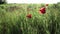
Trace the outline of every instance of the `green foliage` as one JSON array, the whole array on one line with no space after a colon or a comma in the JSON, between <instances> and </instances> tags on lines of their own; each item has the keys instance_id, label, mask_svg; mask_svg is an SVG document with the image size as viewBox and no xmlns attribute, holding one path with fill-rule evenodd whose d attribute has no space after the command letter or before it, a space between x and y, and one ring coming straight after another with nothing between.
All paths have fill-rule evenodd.
<instances>
[{"instance_id":1,"label":"green foliage","mask_svg":"<svg viewBox=\"0 0 60 34\"><path fill-rule=\"evenodd\" d=\"M52 4L47 7L46 12L45 14L41 14L38 12L40 8L41 7L45 5L41 4L43 5L39 4L41 5L37 4L18 4L20 5L16 4L17 5L13 4L14 5L10 4L5 4L7 5L0 5L0 34L60 34L60 9L59 6L60 8L60 4ZM31 14L32 14L32 18L30 19L25 16L29 13L28 12ZM27 8L32 8L28 11L28 9ZM15 10L12 10L13 9ZM58 8L59 8L59 9L58 9Z\"/></svg>"}]
</instances>

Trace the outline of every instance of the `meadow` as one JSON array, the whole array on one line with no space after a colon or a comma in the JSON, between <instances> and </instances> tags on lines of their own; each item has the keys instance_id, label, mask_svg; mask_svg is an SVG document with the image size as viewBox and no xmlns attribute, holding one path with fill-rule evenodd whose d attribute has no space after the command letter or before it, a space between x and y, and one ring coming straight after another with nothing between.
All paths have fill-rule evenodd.
<instances>
[{"instance_id":1,"label":"meadow","mask_svg":"<svg viewBox=\"0 0 60 34\"><path fill-rule=\"evenodd\" d=\"M47 8L46 9L46 13L44 14L39 13L39 9L44 6L46 5L44 4L1 4L0 7L0 34L60 34L60 4L49 4ZM32 18L27 18L26 15L28 14L32 14Z\"/></svg>"}]
</instances>

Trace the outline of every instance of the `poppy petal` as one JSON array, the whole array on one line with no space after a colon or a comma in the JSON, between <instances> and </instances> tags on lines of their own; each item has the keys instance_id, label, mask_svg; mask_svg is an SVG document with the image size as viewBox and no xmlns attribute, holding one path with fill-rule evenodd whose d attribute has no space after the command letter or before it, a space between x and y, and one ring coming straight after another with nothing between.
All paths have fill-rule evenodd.
<instances>
[{"instance_id":1,"label":"poppy petal","mask_svg":"<svg viewBox=\"0 0 60 34\"><path fill-rule=\"evenodd\" d=\"M28 18L32 18L32 15L30 14L27 15Z\"/></svg>"}]
</instances>

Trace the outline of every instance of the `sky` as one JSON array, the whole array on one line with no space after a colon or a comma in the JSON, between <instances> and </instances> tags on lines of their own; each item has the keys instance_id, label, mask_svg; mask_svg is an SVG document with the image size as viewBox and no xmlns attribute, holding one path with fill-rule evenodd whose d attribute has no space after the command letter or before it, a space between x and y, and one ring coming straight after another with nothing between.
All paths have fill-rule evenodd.
<instances>
[{"instance_id":1,"label":"sky","mask_svg":"<svg viewBox=\"0 0 60 34\"><path fill-rule=\"evenodd\" d=\"M37 4L44 3L48 4L46 3L51 4L60 2L60 0L7 0L7 3L29 3L27 4L32 3L36 3Z\"/></svg>"}]
</instances>

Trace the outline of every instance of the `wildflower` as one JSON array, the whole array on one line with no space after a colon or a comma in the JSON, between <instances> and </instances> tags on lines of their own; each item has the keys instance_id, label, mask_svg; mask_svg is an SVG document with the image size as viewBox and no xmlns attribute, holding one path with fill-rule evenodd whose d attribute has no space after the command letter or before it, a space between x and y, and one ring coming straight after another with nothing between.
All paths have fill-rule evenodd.
<instances>
[{"instance_id":1,"label":"wildflower","mask_svg":"<svg viewBox=\"0 0 60 34\"><path fill-rule=\"evenodd\" d=\"M29 14L25 17L32 18L32 16L33 15Z\"/></svg>"},{"instance_id":2,"label":"wildflower","mask_svg":"<svg viewBox=\"0 0 60 34\"><path fill-rule=\"evenodd\" d=\"M40 13L45 14L46 13L46 9L47 8L43 7L39 10Z\"/></svg>"}]
</instances>

